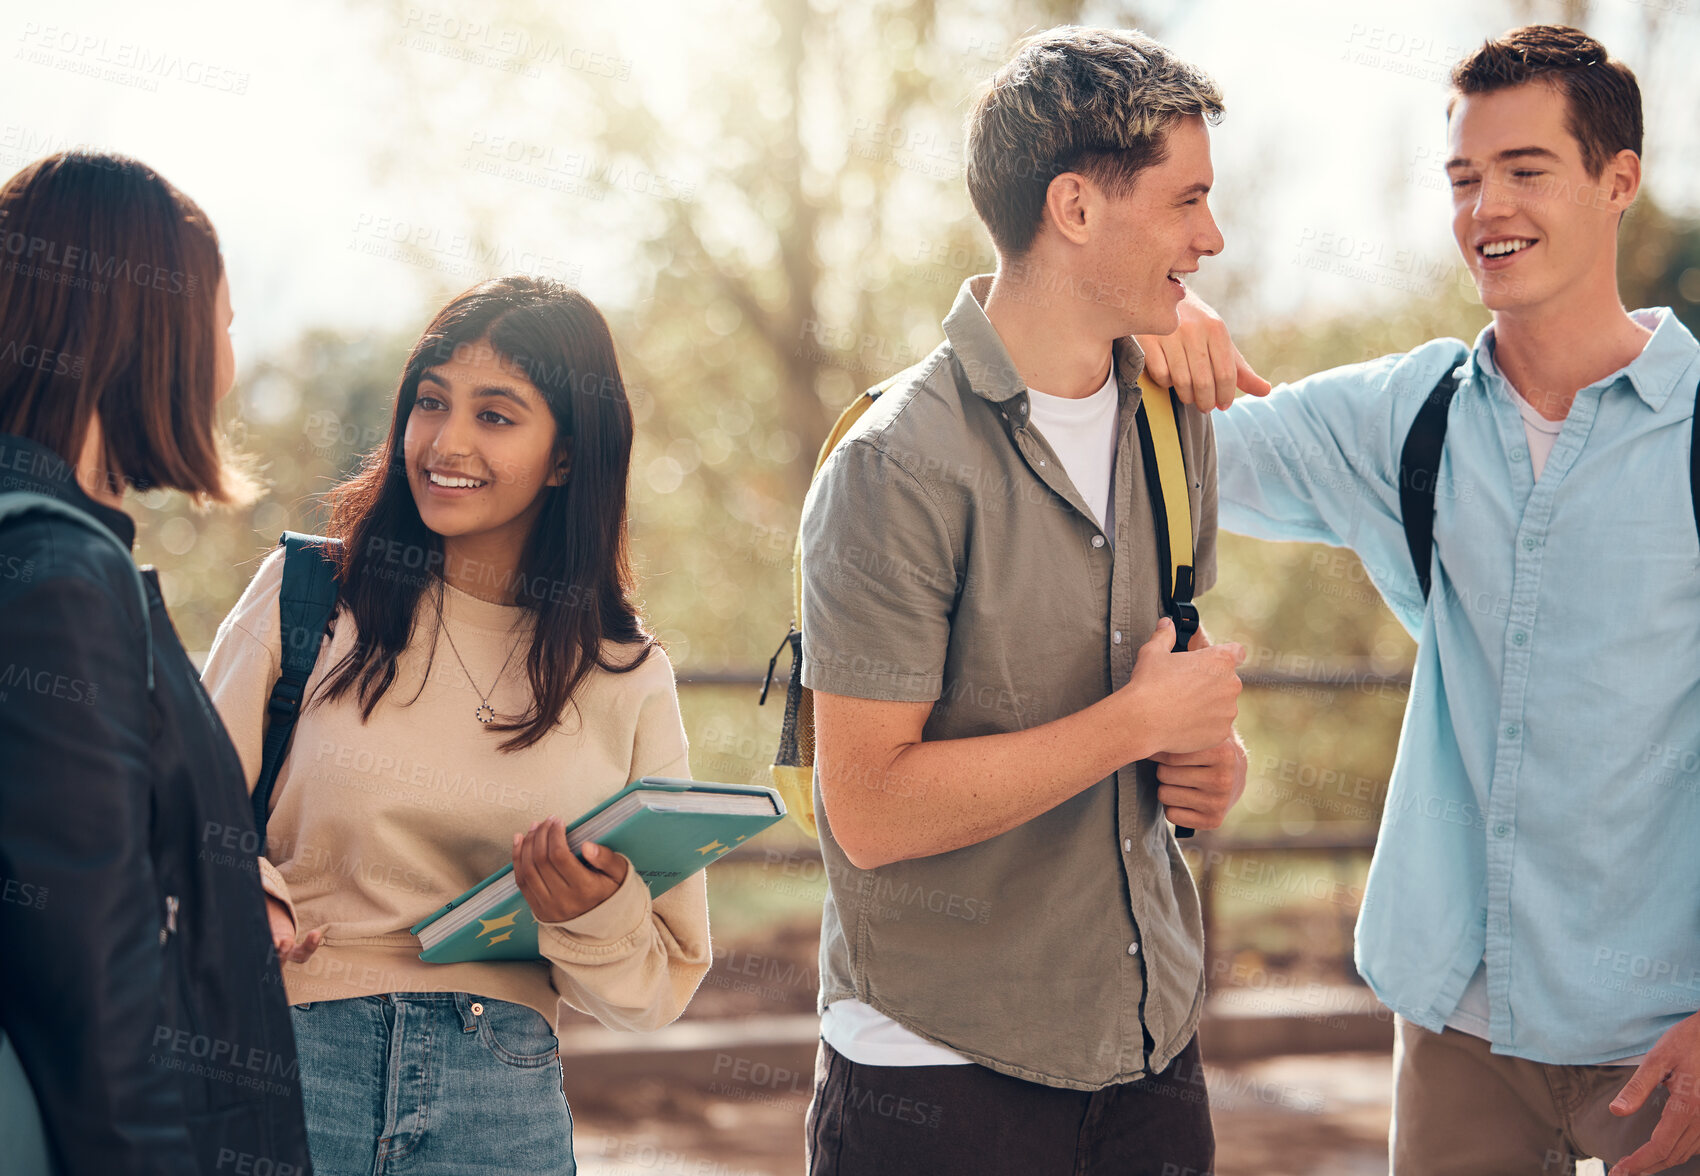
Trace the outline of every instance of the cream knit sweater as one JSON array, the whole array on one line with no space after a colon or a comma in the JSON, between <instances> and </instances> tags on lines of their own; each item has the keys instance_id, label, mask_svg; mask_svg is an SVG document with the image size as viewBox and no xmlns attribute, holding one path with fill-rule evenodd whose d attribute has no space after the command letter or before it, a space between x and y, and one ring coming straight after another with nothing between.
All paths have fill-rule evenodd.
<instances>
[{"instance_id":1,"label":"cream knit sweater","mask_svg":"<svg viewBox=\"0 0 1700 1176\"><path fill-rule=\"evenodd\" d=\"M289 905L300 935L322 926L325 941L305 964L285 963L282 974L291 1004L403 991L463 991L531 1006L556 1024L559 999L615 1028L653 1029L678 1017L711 963L705 880L700 872L653 902L634 869L611 898L575 919L540 926L542 960L433 965L422 962L409 926L511 860L512 835L553 814L571 820L641 775L689 777L687 750L670 661L656 648L641 667L623 675L592 668L559 729L524 751L499 752L502 736L476 721L479 698L466 670L502 716L524 713L530 697L521 646L497 684L492 682L516 641L529 642L531 619L524 609L493 604L446 586L422 595L411 646L398 661L397 679L365 723L352 699L308 707L301 716L271 798L267 859L259 863L266 890ZM201 676L241 757L251 792L258 777L269 693L279 673L281 550L268 557L219 631ZM308 684L307 698L355 640L354 624L341 613ZM443 618L467 671L437 629L437 591L442 591ZM426 678L426 660L435 634L437 647ZM612 661L630 657L614 645Z\"/></svg>"}]
</instances>

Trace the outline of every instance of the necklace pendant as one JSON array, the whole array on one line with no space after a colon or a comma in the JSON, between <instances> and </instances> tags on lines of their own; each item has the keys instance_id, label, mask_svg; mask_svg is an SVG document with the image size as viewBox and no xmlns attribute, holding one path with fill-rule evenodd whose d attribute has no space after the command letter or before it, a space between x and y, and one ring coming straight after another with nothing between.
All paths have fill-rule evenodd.
<instances>
[{"instance_id":1,"label":"necklace pendant","mask_svg":"<svg viewBox=\"0 0 1700 1176\"><path fill-rule=\"evenodd\" d=\"M476 717L480 723L488 725L495 721L496 715L492 707L487 703L479 705L475 713Z\"/></svg>"}]
</instances>

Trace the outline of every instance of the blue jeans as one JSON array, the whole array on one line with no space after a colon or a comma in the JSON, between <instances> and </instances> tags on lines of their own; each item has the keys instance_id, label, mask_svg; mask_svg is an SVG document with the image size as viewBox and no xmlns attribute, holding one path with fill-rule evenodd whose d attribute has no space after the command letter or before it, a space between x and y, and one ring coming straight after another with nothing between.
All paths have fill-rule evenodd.
<instances>
[{"instance_id":1,"label":"blue jeans","mask_svg":"<svg viewBox=\"0 0 1700 1176\"><path fill-rule=\"evenodd\" d=\"M292 1006L310 1151L317 1176L494 1176L522 1172L530 1176L575 1176L571 1117L564 1098L556 1038L544 1017L530 1007L461 993L397 993Z\"/></svg>"}]
</instances>

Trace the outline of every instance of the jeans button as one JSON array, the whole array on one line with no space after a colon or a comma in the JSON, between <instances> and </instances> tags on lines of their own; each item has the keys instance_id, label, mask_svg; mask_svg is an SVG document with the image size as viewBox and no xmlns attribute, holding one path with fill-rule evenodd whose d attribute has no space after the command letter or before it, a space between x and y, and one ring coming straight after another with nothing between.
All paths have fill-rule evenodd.
<instances>
[{"instance_id":1,"label":"jeans button","mask_svg":"<svg viewBox=\"0 0 1700 1176\"><path fill-rule=\"evenodd\" d=\"M483 1014L484 1010L482 1003L474 1002L471 1006L471 1011L474 1016L479 1016Z\"/></svg>"}]
</instances>

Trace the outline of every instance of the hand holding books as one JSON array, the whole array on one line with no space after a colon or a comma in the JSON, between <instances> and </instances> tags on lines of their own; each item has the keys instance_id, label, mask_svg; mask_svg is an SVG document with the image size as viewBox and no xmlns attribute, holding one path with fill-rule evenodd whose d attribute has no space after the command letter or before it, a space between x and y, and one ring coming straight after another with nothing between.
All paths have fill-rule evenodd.
<instances>
[{"instance_id":1,"label":"hand holding books","mask_svg":"<svg viewBox=\"0 0 1700 1176\"><path fill-rule=\"evenodd\" d=\"M537 920L544 922L561 922L583 915L610 897L624 880L630 865L624 856L597 843L584 844L582 860L568 844L565 822L557 816L533 823L527 833L513 835L513 873L520 891Z\"/></svg>"},{"instance_id":2,"label":"hand holding books","mask_svg":"<svg viewBox=\"0 0 1700 1176\"><path fill-rule=\"evenodd\" d=\"M569 824L553 817L514 837L513 860L410 928L421 941L420 959L433 963L500 960L538 960L538 925L576 918L608 899L634 869L653 900L786 815L778 793L766 787L643 777Z\"/></svg>"}]
</instances>

